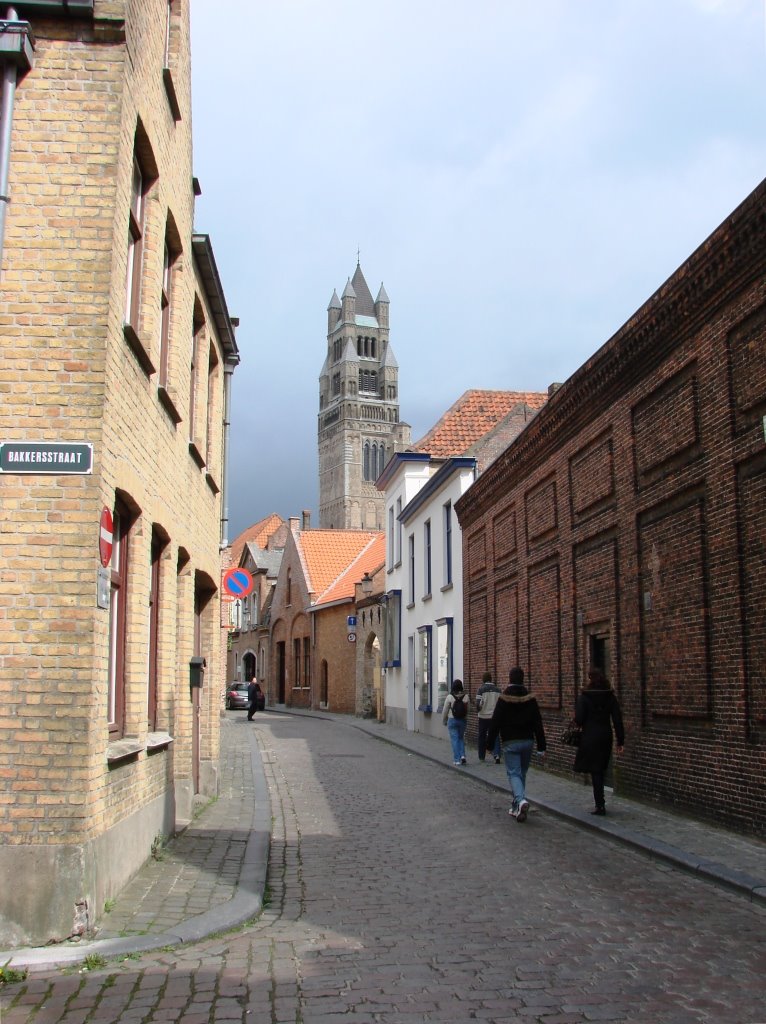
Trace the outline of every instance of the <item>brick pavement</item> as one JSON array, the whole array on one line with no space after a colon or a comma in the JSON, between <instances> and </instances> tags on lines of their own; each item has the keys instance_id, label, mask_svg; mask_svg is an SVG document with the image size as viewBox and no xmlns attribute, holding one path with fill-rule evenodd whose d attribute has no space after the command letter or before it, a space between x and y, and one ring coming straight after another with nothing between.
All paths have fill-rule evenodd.
<instances>
[{"instance_id":1,"label":"brick pavement","mask_svg":"<svg viewBox=\"0 0 766 1024\"><path fill-rule=\"evenodd\" d=\"M508 796L465 773L425 759L412 772L412 752L388 743L372 743L362 730L344 723L276 714L264 716L247 735L257 735L270 796L273 826L266 904L256 922L224 935L116 960L94 971L34 971L27 982L2 991L3 1024L158 1022L256 1021L265 1024L404 1024L434 1021L542 1021L559 1024L599 1020L680 1024L691 1021L747 1024L766 1019L766 963L764 906L679 872L558 817L535 810L523 826L507 817Z\"/></svg>"}]
</instances>

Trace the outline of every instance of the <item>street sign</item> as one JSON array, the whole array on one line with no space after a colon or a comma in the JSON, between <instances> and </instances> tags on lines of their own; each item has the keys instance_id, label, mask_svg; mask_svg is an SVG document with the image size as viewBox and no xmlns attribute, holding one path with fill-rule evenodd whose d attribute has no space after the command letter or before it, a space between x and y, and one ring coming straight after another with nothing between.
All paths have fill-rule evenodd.
<instances>
[{"instance_id":1,"label":"street sign","mask_svg":"<svg viewBox=\"0 0 766 1024\"><path fill-rule=\"evenodd\" d=\"M226 571L223 578L223 588L226 593L234 597L243 597L248 595L253 589L253 579L250 573L246 569L240 568L233 568Z\"/></svg>"},{"instance_id":2,"label":"street sign","mask_svg":"<svg viewBox=\"0 0 766 1024\"><path fill-rule=\"evenodd\" d=\"M101 564L104 568L108 567L111 559L113 548L113 520L111 511L105 506L102 510L100 519L99 532L99 555Z\"/></svg>"},{"instance_id":3,"label":"street sign","mask_svg":"<svg viewBox=\"0 0 766 1024\"><path fill-rule=\"evenodd\" d=\"M354 615L348 615L347 618L347 626L354 628L357 624L357 617Z\"/></svg>"},{"instance_id":4,"label":"street sign","mask_svg":"<svg viewBox=\"0 0 766 1024\"><path fill-rule=\"evenodd\" d=\"M93 455L93 443L43 442L0 442L0 473L49 475L72 474L88 474L92 473Z\"/></svg>"},{"instance_id":5,"label":"street sign","mask_svg":"<svg viewBox=\"0 0 766 1024\"><path fill-rule=\"evenodd\" d=\"M348 635L348 642L351 643L355 643L357 638L355 632L349 632Z\"/></svg>"}]
</instances>

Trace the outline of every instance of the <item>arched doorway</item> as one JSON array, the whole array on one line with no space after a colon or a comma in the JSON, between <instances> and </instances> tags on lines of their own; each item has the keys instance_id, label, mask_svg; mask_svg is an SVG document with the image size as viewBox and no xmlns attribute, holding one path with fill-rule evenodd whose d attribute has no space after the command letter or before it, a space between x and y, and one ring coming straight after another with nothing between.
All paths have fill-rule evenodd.
<instances>
[{"instance_id":1,"label":"arched doorway","mask_svg":"<svg viewBox=\"0 0 766 1024\"><path fill-rule=\"evenodd\" d=\"M242 661L243 673L243 678L245 682L249 682L256 677L256 664L254 652L248 652L244 654Z\"/></svg>"},{"instance_id":2,"label":"arched doorway","mask_svg":"<svg viewBox=\"0 0 766 1024\"><path fill-rule=\"evenodd\" d=\"M380 640L375 633L371 632L366 639L364 651L363 680L363 713L365 717L373 717L382 722L385 718L385 703L382 685L382 656Z\"/></svg>"}]
</instances>

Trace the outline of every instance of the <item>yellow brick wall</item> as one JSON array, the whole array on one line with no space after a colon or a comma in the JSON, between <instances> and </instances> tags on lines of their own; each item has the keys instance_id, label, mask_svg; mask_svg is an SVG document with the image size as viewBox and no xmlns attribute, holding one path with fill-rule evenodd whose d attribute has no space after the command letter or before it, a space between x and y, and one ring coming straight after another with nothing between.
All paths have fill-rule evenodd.
<instances>
[{"instance_id":1,"label":"yellow brick wall","mask_svg":"<svg viewBox=\"0 0 766 1024\"><path fill-rule=\"evenodd\" d=\"M192 253L193 216L189 12L187 0L175 3L170 68L183 117L174 121L163 81L165 0L96 1L94 20L33 22L35 66L18 85L13 127L8 215L0 287L0 440L61 440L94 443L94 470L88 477L0 475L0 774L0 841L11 844L84 843L191 777L191 710L187 668L193 649L195 581L218 588L224 357ZM131 532L125 734L138 739L139 755L110 768L107 720L108 611L96 608L99 514L121 494L138 515ZM174 265L169 390L182 421L176 425L158 396L158 373L146 374L123 334L129 208L134 140L140 122L159 172L147 198L138 334L158 370L163 246L168 215L175 224L182 250ZM194 302L207 321L201 333L217 354L209 464L201 467L189 451L189 405ZM146 751L149 569L153 525L169 539L162 558L158 727L174 736L173 745L150 756ZM217 594L203 612L202 652L207 659L200 754L214 774L218 751L222 648ZM208 355L198 357L198 436L204 435Z\"/></svg>"}]
</instances>

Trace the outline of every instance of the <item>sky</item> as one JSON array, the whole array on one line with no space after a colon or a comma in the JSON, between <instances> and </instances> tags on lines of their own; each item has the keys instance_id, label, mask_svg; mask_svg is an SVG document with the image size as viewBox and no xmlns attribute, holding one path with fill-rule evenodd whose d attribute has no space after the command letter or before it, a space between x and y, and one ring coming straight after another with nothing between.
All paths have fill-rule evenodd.
<instances>
[{"instance_id":1,"label":"sky","mask_svg":"<svg viewBox=\"0 0 766 1024\"><path fill-rule=\"evenodd\" d=\"M229 539L273 511L287 518L308 509L318 524L317 383L326 352L327 308L334 288L340 294L359 261L373 296L383 282L390 299L390 342L399 364L400 415L417 441L468 388L542 391L564 380L609 339L766 176L766 0L325 0L191 0L194 168L201 185L194 228L210 235L230 314L241 319L236 336L242 360L234 375L229 468Z\"/></svg>"}]
</instances>

